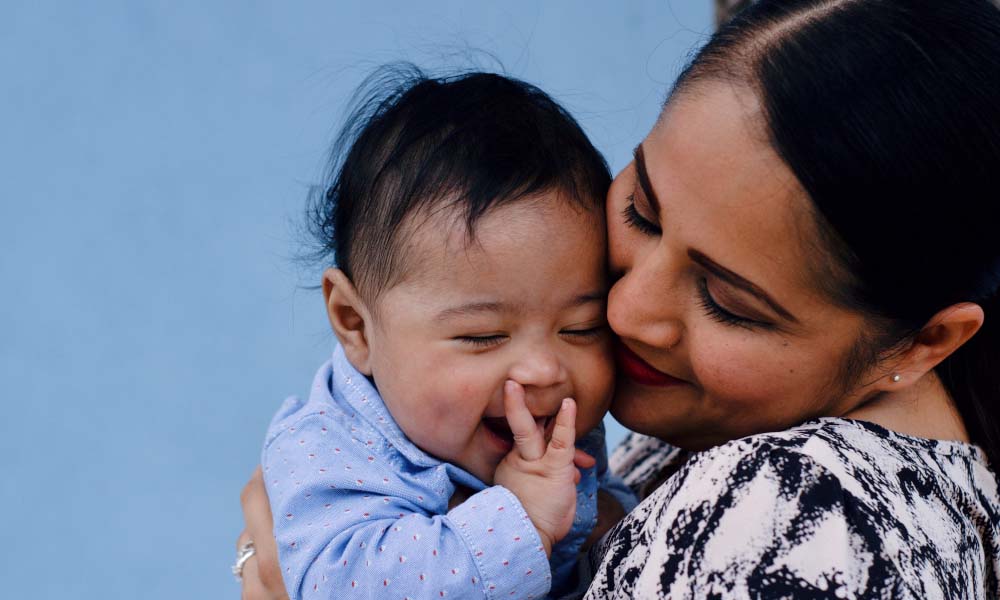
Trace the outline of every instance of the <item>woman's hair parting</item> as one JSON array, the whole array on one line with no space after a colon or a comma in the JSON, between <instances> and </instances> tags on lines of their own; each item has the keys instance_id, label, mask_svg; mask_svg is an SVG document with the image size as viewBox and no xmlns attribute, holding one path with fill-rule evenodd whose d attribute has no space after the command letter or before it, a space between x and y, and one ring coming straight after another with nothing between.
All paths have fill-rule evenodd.
<instances>
[{"instance_id":1,"label":"woman's hair parting","mask_svg":"<svg viewBox=\"0 0 1000 600\"><path fill-rule=\"evenodd\" d=\"M706 79L746 87L757 96L772 146L795 174L809 196L822 243L817 272L828 271L824 288L837 303L869 316L868 338L844 370L850 380L881 356L911 339L937 312L957 302L975 302L983 308L986 322L977 334L935 369L962 414L973 441L984 448L994 465L1000 465L1000 135L1000 8L991 0L761 0L745 8L719 30L684 70L671 95L690 93Z\"/></svg>"},{"instance_id":2,"label":"woman's hair parting","mask_svg":"<svg viewBox=\"0 0 1000 600\"><path fill-rule=\"evenodd\" d=\"M397 282L406 271L407 241L416 226L414 216L427 216L442 210L454 210L472 241L477 221L495 207L548 192L558 192L562 198L588 212L602 208L611 177L606 163L574 119L546 93L523 81L493 73L473 72L444 77L432 77L410 64L394 64L382 67L369 76L354 97L353 106L333 146L326 185L311 197L307 221L318 247L315 258L343 269L364 297L374 298Z\"/></svg>"}]
</instances>

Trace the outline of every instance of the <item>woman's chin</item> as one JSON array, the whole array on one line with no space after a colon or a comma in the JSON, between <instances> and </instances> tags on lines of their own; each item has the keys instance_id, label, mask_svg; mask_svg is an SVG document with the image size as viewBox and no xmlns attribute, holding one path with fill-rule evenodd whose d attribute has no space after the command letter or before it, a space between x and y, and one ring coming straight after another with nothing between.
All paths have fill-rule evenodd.
<instances>
[{"instance_id":1,"label":"woman's chin","mask_svg":"<svg viewBox=\"0 0 1000 600\"><path fill-rule=\"evenodd\" d=\"M619 377L609 411L618 422L635 432L659 437L669 429L675 429L679 423L690 411L683 409L688 402L682 390L675 387L667 388L657 388L638 384L624 377Z\"/></svg>"},{"instance_id":2,"label":"woman's chin","mask_svg":"<svg viewBox=\"0 0 1000 600\"><path fill-rule=\"evenodd\" d=\"M660 394L651 394L650 391L626 382L619 382L616 395L609 408L610 414L621 424L628 429L638 433L664 439L670 436L670 430L680 424L668 407L669 399L655 397Z\"/></svg>"},{"instance_id":3,"label":"woman's chin","mask_svg":"<svg viewBox=\"0 0 1000 600\"><path fill-rule=\"evenodd\" d=\"M706 424L696 418L696 412L691 404L691 399L674 387L669 391L652 389L625 382L619 382L618 391L610 407L609 413L622 425L632 431L659 439L677 447L695 450L714 445L712 441L700 439L706 431Z\"/></svg>"}]
</instances>

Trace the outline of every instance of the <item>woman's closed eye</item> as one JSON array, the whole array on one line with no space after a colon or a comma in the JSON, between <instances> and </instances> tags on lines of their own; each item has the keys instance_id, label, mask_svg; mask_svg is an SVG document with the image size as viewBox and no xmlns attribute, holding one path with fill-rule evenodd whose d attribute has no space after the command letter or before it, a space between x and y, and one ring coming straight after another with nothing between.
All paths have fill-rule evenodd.
<instances>
[{"instance_id":1,"label":"woman's closed eye","mask_svg":"<svg viewBox=\"0 0 1000 600\"><path fill-rule=\"evenodd\" d=\"M746 317L730 311L722 307L713 297L708 288L708 283L706 277L701 277L698 281L698 289L699 303L705 311L709 317L718 322L728 325L751 329L759 328L764 329L774 329L773 324Z\"/></svg>"},{"instance_id":2,"label":"woman's closed eye","mask_svg":"<svg viewBox=\"0 0 1000 600\"><path fill-rule=\"evenodd\" d=\"M628 203L623 212L623 216L626 224L636 229L645 235L653 236L662 234L662 230L659 225L643 216L636 207L636 198L634 193L628 196Z\"/></svg>"}]
</instances>

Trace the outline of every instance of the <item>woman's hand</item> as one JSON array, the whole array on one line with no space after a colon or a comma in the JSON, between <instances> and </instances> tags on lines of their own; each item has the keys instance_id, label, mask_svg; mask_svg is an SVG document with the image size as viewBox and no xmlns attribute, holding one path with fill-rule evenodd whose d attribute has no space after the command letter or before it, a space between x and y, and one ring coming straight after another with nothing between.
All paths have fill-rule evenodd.
<instances>
[{"instance_id":1,"label":"woman's hand","mask_svg":"<svg viewBox=\"0 0 1000 600\"><path fill-rule=\"evenodd\" d=\"M252 539L256 553L244 564L242 572L242 600L288 600L278 562L276 544L273 534L273 521L261 469L259 465L241 493L241 502L245 523L245 529L237 539L237 549Z\"/></svg>"}]
</instances>

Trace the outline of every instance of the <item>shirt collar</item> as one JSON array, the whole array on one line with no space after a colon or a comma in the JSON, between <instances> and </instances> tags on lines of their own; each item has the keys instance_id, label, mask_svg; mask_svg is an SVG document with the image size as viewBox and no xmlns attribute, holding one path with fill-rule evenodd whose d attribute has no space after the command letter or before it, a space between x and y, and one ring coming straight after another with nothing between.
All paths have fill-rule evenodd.
<instances>
[{"instance_id":1,"label":"shirt collar","mask_svg":"<svg viewBox=\"0 0 1000 600\"><path fill-rule=\"evenodd\" d=\"M327 401L351 409L390 444L394 450L416 466L427 468L443 468L447 471L449 479L478 491L485 488L485 484L468 472L453 464L442 461L426 453L409 440L389 412L381 396L370 379L356 369L347 358L342 346L338 344L334 351L331 362L331 368L321 380L318 376L313 389L313 394L322 394Z\"/></svg>"}]
</instances>

